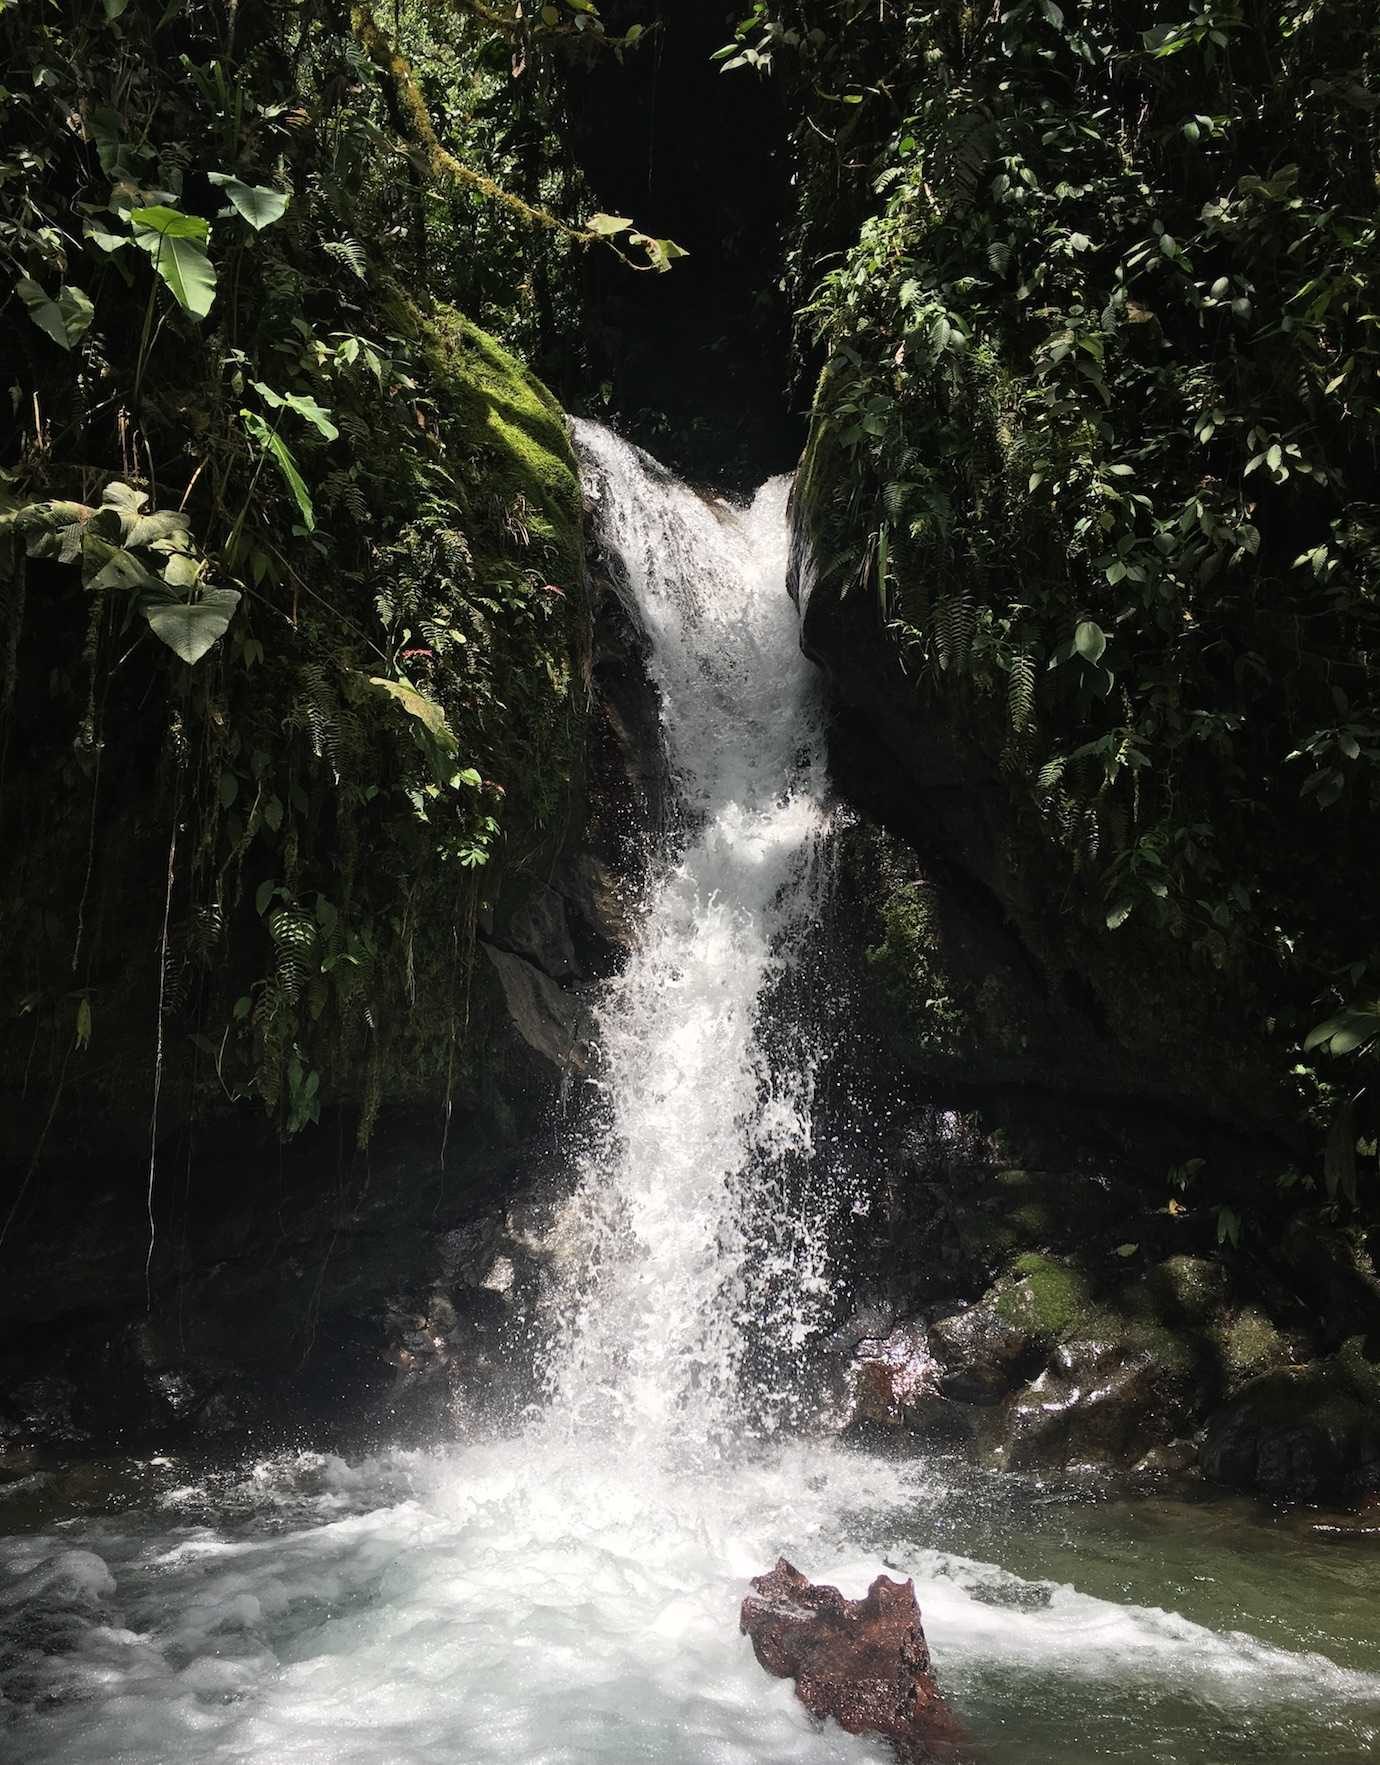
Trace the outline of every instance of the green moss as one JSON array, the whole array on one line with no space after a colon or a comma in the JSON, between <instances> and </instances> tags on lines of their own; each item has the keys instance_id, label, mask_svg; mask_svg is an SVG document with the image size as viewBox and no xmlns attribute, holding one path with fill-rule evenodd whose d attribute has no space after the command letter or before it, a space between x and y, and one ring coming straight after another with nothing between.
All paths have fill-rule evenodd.
<instances>
[{"instance_id":1,"label":"green moss","mask_svg":"<svg viewBox=\"0 0 1380 1765\"><path fill-rule=\"evenodd\" d=\"M1008 1217L1011 1225L1024 1243L1035 1244L1045 1241L1054 1233L1057 1223L1052 1210L1042 1202L1030 1201L1012 1210Z\"/></svg>"},{"instance_id":2,"label":"green moss","mask_svg":"<svg viewBox=\"0 0 1380 1765\"><path fill-rule=\"evenodd\" d=\"M453 308L439 303L424 315L405 307L405 315L442 404L443 414L458 422L470 443L482 446L486 454L485 491L511 506L520 497L528 513L526 524L535 543L547 551L547 568L563 589L578 584L583 572L582 496L565 413L549 390L497 341Z\"/></svg>"},{"instance_id":3,"label":"green moss","mask_svg":"<svg viewBox=\"0 0 1380 1765\"><path fill-rule=\"evenodd\" d=\"M1334 1357L1358 1395L1369 1406L1380 1413L1380 1359L1373 1344L1368 1347L1366 1339L1358 1335L1347 1339Z\"/></svg>"},{"instance_id":4,"label":"green moss","mask_svg":"<svg viewBox=\"0 0 1380 1765\"><path fill-rule=\"evenodd\" d=\"M1248 1307L1220 1323L1213 1334L1220 1356L1224 1381L1229 1392L1233 1392L1259 1374L1286 1366L1289 1360L1289 1342L1260 1310Z\"/></svg>"},{"instance_id":5,"label":"green moss","mask_svg":"<svg viewBox=\"0 0 1380 1765\"><path fill-rule=\"evenodd\" d=\"M857 482L854 464L839 442L840 421L834 411L843 383L846 365L837 357L826 364L817 387L806 445L797 471L793 495L810 549L814 570L813 592L842 593L856 576L867 545L867 533L858 518L851 487Z\"/></svg>"},{"instance_id":6,"label":"green moss","mask_svg":"<svg viewBox=\"0 0 1380 1765\"><path fill-rule=\"evenodd\" d=\"M1227 1303L1227 1278L1221 1265L1203 1258L1181 1255L1169 1258L1155 1267L1128 1297L1129 1307L1142 1315L1157 1317L1173 1327L1204 1327L1220 1317Z\"/></svg>"},{"instance_id":7,"label":"green moss","mask_svg":"<svg viewBox=\"0 0 1380 1765\"><path fill-rule=\"evenodd\" d=\"M1093 1310L1087 1283L1081 1274L1066 1264L1036 1252L1026 1252L1013 1259L1012 1270L1019 1280L999 1294L996 1303L998 1312L1006 1321L1024 1328L1044 1340L1055 1341L1080 1324Z\"/></svg>"}]
</instances>

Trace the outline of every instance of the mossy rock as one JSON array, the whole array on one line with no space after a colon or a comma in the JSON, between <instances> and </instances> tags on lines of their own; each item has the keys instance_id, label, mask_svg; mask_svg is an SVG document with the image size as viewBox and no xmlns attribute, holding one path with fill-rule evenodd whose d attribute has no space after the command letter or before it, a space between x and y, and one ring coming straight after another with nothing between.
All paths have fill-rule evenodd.
<instances>
[{"instance_id":1,"label":"mossy rock","mask_svg":"<svg viewBox=\"0 0 1380 1765\"><path fill-rule=\"evenodd\" d=\"M889 891L878 909L883 938L866 950L866 961L880 981L888 1001L900 1014L917 1054L926 1059L954 1060L971 1052L974 1041L972 1015L966 989L948 972L943 955L943 937L933 892L925 883L911 882Z\"/></svg>"},{"instance_id":2,"label":"mossy rock","mask_svg":"<svg viewBox=\"0 0 1380 1765\"><path fill-rule=\"evenodd\" d=\"M1005 1321L1027 1330L1034 1337L1050 1343L1060 1340L1094 1311L1087 1280L1072 1266L1037 1252L1027 1252L1017 1256L1010 1267L1016 1282L1003 1288L996 1300L996 1310Z\"/></svg>"},{"instance_id":3,"label":"mossy rock","mask_svg":"<svg viewBox=\"0 0 1380 1765\"><path fill-rule=\"evenodd\" d=\"M558 587L577 588L583 578L582 495L566 414L552 393L527 368L492 337L452 307L438 303L423 314L398 295L397 304L405 332L414 338L445 411L461 423L468 437L487 451L485 489L510 504L520 496L531 512L531 536L547 553L546 564Z\"/></svg>"},{"instance_id":4,"label":"mossy rock","mask_svg":"<svg viewBox=\"0 0 1380 1765\"><path fill-rule=\"evenodd\" d=\"M1152 1316L1170 1325L1204 1327L1218 1319L1228 1303L1228 1277L1222 1265L1208 1259L1178 1254L1156 1265L1128 1297L1130 1308L1142 1315Z\"/></svg>"},{"instance_id":5,"label":"mossy rock","mask_svg":"<svg viewBox=\"0 0 1380 1765\"><path fill-rule=\"evenodd\" d=\"M1287 1367L1291 1359L1291 1343L1260 1309L1248 1306L1219 1322L1212 1332L1212 1338L1219 1352L1222 1380L1228 1393L1235 1393L1253 1378L1270 1371Z\"/></svg>"}]
</instances>

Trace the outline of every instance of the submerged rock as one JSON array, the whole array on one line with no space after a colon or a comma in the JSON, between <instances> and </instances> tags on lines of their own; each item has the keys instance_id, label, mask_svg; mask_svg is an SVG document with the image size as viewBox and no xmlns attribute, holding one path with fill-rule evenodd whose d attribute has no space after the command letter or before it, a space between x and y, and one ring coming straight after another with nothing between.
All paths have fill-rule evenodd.
<instances>
[{"instance_id":1,"label":"submerged rock","mask_svg":"<svg viewBox=\"0 0 1380 1765\"><path fill-rule=\"evenodd\" d=\"M740 1630L750 1637L758 1661L770 1674L794 1679L797 1696L818 1719L832 1718L850 1734L877 1734L890 1742L903 1765L962 1757L966 1732L937 1689L912 1582L877 1576L863 1600L848 1600L833 1586L813 1584L783 1557L771 1573L755 1578L741 1608Z\"/></svg>"}]
</instances>

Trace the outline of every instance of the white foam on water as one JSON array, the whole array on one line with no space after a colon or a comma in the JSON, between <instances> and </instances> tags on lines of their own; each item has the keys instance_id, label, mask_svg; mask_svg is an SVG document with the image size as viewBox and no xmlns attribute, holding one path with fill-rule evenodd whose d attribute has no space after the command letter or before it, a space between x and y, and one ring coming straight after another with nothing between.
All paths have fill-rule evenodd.
<instances>
[{"instance_id":1,"label":"white foam on water","mask_svg":"<svg viewBox=\"0 0 1380 1765\"><path fill-rule=\"evenodd\" d=\"M1359 1736L1380 1707L1377 1678L1237 1635L1219 1635L1166 1611L1114 1604L1057 1587L1038 1611L991 1604L1015 1579L996 1566L887 1538L919 1506L943 1497L923 1466L897 1466L821 1443L789 1442L684 1472L632 1463L616 1443L571 1442L540 1426L524 1438L363 1463L310 1496L292 1492L293 1464L259 1470L262 1520L290 1510L298 1524L228 1536L206 1527L105 1534L88 1550L51 1552L59 1541L28 1541L37 1566L49 1564L45 1611L78 1621L59 1652L11 1655L6 1677L48 1710L23 1726L21 1757L35 1765L232 1760L347 1765L627 1762L708 1765L884 1760L876 1745L812 1725L786 1684L763 1676L735 1623L746 1580L784 1551L855 1596L881 1568L915 1577L933 1651L952 1687L1005 1675L1018 1701L1074 1677L1124 1695L1128 1685L1171 1686L1268 1725L1280 1709L1355 1708ZM290 1499L271 1486L276 1468Z\"/></svg>"},{"instance_id":2,"label":"white foam on water","mask_svg":"<svg viewBox=\"0 0 1380 1765\"><path fill-rule=\"evenodd\" d=\"M557 1303L563 1327L547 1411L516 1437L347 1463L306 1453L263 1462L226 1484L177 1481L142 1516L67 1523L50 1536L0 1541L0 1756L33 1765L498 1765L860 1765L887 1757L873 1743L814 1725L786 1683L763 1675L736 1623L746 1581L782 1554L855 1595L882 1569L915 1577L935 1658L959 1702L990 1709L993 1685L1005 1686L1021 1760L1021 1707L1060 1711L1080 1686L1111 1702L1139 1689L1187 1688L1248 1744L1230 1755L1192 1737L1149 1751L1068 1735L1041 1759L1265 1759L1277 1714L1324 1707L1344 1738L1328 1758L1363 1757L1380 1721L1380 1679L1156 1610L1051 1586L1043 1606L1003 1603L1021 1584L998 1566L914 1544L914 1518L946 1500L935 1472L770 1432L792 1410L785 1367L823 1318L831 1208L851 1201L809 1181L813 1066L808 1038L763 1035L762 1000L800 955L827 883L828 811L818 696L784 590L784 481L767 486L748 511L707 503L601 428L580 424L579 441L605 544L620 556L652 641L670 761L684 805L678 844L651 883L639 947L600 1009L600 1106L583 1156L573 1229L578 1273Z\"/></svg>"}]
</instances>

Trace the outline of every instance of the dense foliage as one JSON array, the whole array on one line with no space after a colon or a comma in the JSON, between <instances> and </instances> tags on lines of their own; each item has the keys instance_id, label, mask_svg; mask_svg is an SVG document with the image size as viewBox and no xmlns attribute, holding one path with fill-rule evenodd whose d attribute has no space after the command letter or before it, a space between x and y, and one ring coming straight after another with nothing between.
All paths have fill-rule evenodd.
<instances>
[{"instance_id":1,"label":"dense foliage","mask_svg":"<svg viewBox=\"0 0 1380 1765\"><path fill-rule=\"evenodd\" d=\"M823 0L762 0L723 53L726 65L785 73L798 93L801 194L792 265L806 326L828 353L809 455L827 576L887 629L923 701L989 756L1031 832L1042 825L1078 882L1091 937L1146 927L1181 944L1205 986L1240 1001L1239 1039L1273 1046L1279 1071L1322 1075L1315 1105L1334 1120L1328 1182L1355 1190L1355 1049L1375 1048L1380 1022L1374 827L1380 800L1380 532L1376 328L1380 321L1380 23L1368 0L1016 0L999 10L945 1L861 10Z\"/></svg>"},{"instance_id":2,"label":"dense foliage","mask_svg":"<svg viewBox=\"0 0 1380 1765\"><path fill-rule=\"evenodd\" d=\"M24 1097L3 1151L25 1158L75 1096L88 1135L154 1081L166 1060L176 1075L176 1120L194 1100L256 1094L286 1132L316 1119L327 1096L355 1098L363 1138L382 1097L448 1096L459 1079L475 922L502 882L548 857L578 783L587 642L578 491L562 412L504 349L435 296L439 289L529 346L571 324L556 292L563 257L607 240L644 261L672 250L616 217L561 219L584 198L549 126L558 95L541 50L613 52L587 0L564 0L530 23L519 8L402 7L388 21L417 59L408 64L363 7L25 2L0 8L6 86L0 168L4 380L12 418L0 502L4 853L0 901L3 1057Z\"/></svg>"}]
</instances>

